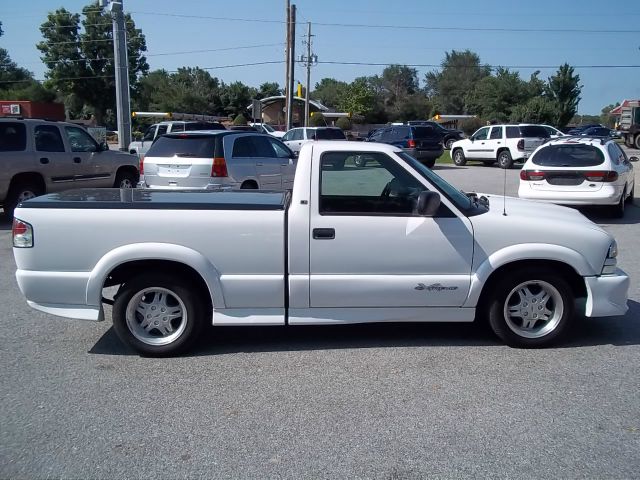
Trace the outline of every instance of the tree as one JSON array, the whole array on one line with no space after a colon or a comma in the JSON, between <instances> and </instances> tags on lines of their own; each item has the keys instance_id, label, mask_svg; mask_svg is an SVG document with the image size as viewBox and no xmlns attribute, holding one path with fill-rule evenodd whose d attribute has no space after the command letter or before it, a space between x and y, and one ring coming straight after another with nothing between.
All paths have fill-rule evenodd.
<instances>
[{"instance_id":1,"label":"tree","mask_svg":"<svg viewBox=\"0 0 640 480\"><path fill-rule=\"evenodd\" d=\"M312 116L311 116L309 120L309 124L310 126L315 127L326 126L326 122L324 117L322 113L320 112L314 112Z\"/></svg>"},{"instance_id":2,"label":"tree","mask_svg":"<svg viewBox=\"0 0 640 480\"><path fill-rule=\"evenodd\" d=\"M236 126L242 126L247 125L247 120L245 116L241 113L234 118L234 119L232 123Z\"/></svg>"},{"instance_id":3,"label":"tree","mask_svg":"<svg viewBox=\"0 0 640 480\"><path fill-rule=\"evenodd\" d=\"M224 112L229 115L234 116L246 112L247 107L256 96L257 90L237 81L228 85L222 84L220 90L220 96Z\"/></svg>"},{"instance_id":4,"label":"tree","mask_svg":"<svg viewBox=\"0 0 640 480\"><path fill-rule=\"evenodd\" d=\"M540 96L529 99L526 103L515 106L512 110L510 117L510 121L518 123L525 123L550 124L554 122L557 117L557 113L554 102L545 97Z\"/></svg>"},{"instance_id":5,"label":"tree","mask_svg":"<svg viewBox=\"0 0 640 480\"><path fill-rule=\"evenodd\" d=\"M555 125L559 128L565 127L576 113L579 102L581 98L580 95L582 87L579 83L580 81L579 75L574 75L574 68L566 63L560 66L556 74L548 79L548 93L550 97L556 104L557 115Z\"/></svg>"},{"instance_id":6,"label":"tree","mask_svg":"<svg viewBox=\"0 0 640 480\"><path fill-rule=\"evenodd\" d=\"M345 117L339 117L336 122L336 126L343 130L350 130L351 128L351 122L349 118Z\"/></svg>"},{"instance_id":7,"label":"tree","mask_svg":"<svg viewBox=\"0 0 640 480\"><path fill-rule=\"evenodd\" d=\"M336 108L338 104L339 98L347 87L347 83L345 82L336 80L332 78L323 78L320 82L315 84L315 89L310 94L311 98L318 101L328 107L332 108Z\"/></svg>"},{"instance_id":8,"label":"tree","mask_svg":"<svg viewBox=\"0 0 640 480\"><path fill-rule=\"evenodd\" d=\"M260 99L269 97L282 95L282 90L277 82L265 82L260 85L257 91L255 98Z\"/></svg>"},{"instance_id":9,"label":"tree","mask_svg":"<svg viewBox=\"0 0 640 480\"><path fill-rule=\"evenodd\" d=\"M417 69L404 65L392 64L384 69L382 75L382 84L386 91L386 103L389 104L397 102L406 96L415 94L419 89L419 83Z\"/></svg>"},{"instance_id":10,"label":"tree","mask_svg":"<svg viewBox=\"0 0 640 480\"><path fill-rule=\"evenodd\" d=\"M520 79L519 74L503 68L498 68L495 76L486 76L480 80L465 98L466 107L469 112L494 121L503 122L508 120L514 107L527 102L536 86L532 86Z\"/></svg>"},{"instance_id":11,"label":"tree","mask_svg":"<svg viewBox=\"0 0 640 480\"><path fill-rule=\"evenodd\" d=\"M612 129L615 125L616 119L609 113L616 107L620 106L620 102L616 102L616 104L610 104L606 106L601 109L600 123Z\"/></svg>"},{"instance_id":12,"label":"tree","mask_svg":"<svg viewBox=\"0 0 640 480\"><path fill-rule=\"evenodd\" d=\"M490 75L490 67L486 65L481 65L479 56L475 53L467 50L461 52L453 50L445 53L445 58L442 62L440 72L433 71L426 74L425 79L425 91L428 97L437 104L442 113L451 114L462 114L466 112L465 103L465 97L480 80Z\"/></svg>"},{"instance_id":13,"label":"tree","mask_svg":"<svg viewBox=\"0 0 640 480\"><path fill-rule=\"evenodd\" d=\"M72 13L62 8L48 14L47 19L40 27L44 40L36 45L42 54L42 59L48 69L45 75L49 79L47 83L57 90L64 98L68 108L77 108L77 105L87 105L83 112L72 112L76 114L94 114L98 123L103 123L106 113L115 110L115 87L111 16L95 2L83 8L84 19L80 23L80 15ZM143 54L146 49L146 42L141 30L136 29L132 18L129 14L125 15L129 69L129 80L133 95L137 92L139 77L147 73L149 67Z\"/></svg>"},{"instance_id":14,"label":"tree","mask_svg":"<svg viewBox=\"0 0 640 480\"><path fill-rule=\"evenodd\" d=\"M374 93L368 84L366 77L359 77L354 80L342 93L339 98L337 108L341 111L365 116L371 112L372 106L374 99Z\"/></svg>"}]
</instances>

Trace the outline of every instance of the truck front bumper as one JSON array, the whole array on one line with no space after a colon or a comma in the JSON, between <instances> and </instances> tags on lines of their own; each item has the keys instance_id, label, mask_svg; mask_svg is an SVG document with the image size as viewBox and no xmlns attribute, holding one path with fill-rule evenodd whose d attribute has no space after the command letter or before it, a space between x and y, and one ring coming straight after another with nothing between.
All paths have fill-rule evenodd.
<instances>
[{"instance_id":1,"label":"truck front bumper","mask_svg":"<svg viewBox=\"0 0 640 480\"><path fill-rule=\"evenodd\" d=\"M623 315L628 311L627 301L630 282L629 278L624 271L618 268L614 274L591 277L585 277L587 292L587 299L585 313L586 317L598 317Z\"/></svg>"}]
</instances>

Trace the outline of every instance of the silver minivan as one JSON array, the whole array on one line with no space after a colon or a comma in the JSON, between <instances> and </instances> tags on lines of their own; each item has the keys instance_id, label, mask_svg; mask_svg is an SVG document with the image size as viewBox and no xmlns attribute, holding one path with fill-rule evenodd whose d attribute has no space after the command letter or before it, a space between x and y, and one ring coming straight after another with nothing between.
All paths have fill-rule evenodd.
<instances>
[{"instance_id":1,"label":"silver minivan","mask_svg":"<svg viewBox=\"0 0 640 480\"><path fill-rule=\"evenodd\" d=\"M292 189L295 174L296 158L291 150L278 139L269 135L244 131L227 131L199 131L168 134L158 138L151 147L141 162L141 177L140 186L144 188L161 189L212 190L251 189L283 190Z\"/></svg>"}]
</instances>

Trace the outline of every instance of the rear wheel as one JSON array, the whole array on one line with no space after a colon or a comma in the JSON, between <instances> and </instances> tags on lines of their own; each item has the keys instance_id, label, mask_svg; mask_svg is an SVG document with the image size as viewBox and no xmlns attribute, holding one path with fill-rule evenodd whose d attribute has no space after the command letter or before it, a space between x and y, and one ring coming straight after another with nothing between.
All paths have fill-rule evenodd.
<instances>
[{"instance_id":1,"label":"rear wheel","mask_svg":"<svg viewBox=\"0 0 640 480\"><path fill-rule=\"evenodd\" d=\"M611 216L614 218L623 218L624 216L626 203L625 199L625 195L624 193L626 190L626 185L621 196L620 200L615 206L611 207Z\"/></svg>"},{"instance_id":2,"label":"rear wheel","mask_svg":"<svg viewBox=\"0 0 640 480\"><path fill-rule=\"evenodd\" d=\"M113 321L114 329L121 340L141 354L151 356L170 356L184 352L196 341L205 323L206 309L198 294L199 290L186 279L177 279L169 275L157 273L153 274L143 274L124 284L116 296L113 308Z\"/></svg>"},{"instance_id":3,"label":"rear wheel","mask_svg":"<svg viewBox=\"0 0 640 480\"><path fill-rule=\"evenodd\" d=\"M524 271L509 273L492 290L488 306L489 322L494 333L509 346L529 348L536 347L545 347L557 341L567 332L574 315L574 300L570 287L564 278L546 269L525 269Z\"/></svg>"},{"instance_id":4,"label":"rear wheel","mask_svg":"<svg viewBox=\"0 0 640 480\"><path fill-rule=\"evenodd\" d=\"M626 200L627 203L632 204L634 199L635 182L634 185L631 190Z\"/></svg>"},{"instance_id":5,"label":"rear wheel","mask_svg":"<svg viewBox=\"0 0 640 480\"><path fill-rule=\"evenodd\" d=\"M18 204L22 202L38 196L43 193L40 187L34 183L26 182L13 185L10 189L4 207L5 213L8 218L13 218L14 211Z\"/></svg>"},{"instance_id":6,"label":"rear wheel","mask_svg":"<svg viewBox=\"0 0 640 480\"><path fill-rule=\"evenodd\" d=\"M450 150L453 144L456 140L454 138L450 138L445 141L445 148L449 150Z\"/></svg>"},{"instance_id":7,"label":"rear wheel","mask_svg":"<svg viewBox=\"0 0 640 480\"><path fill-rule=\"evenodd\" d=\"M634 144L636 149L640 149L640 134L637 134L635 138Z\"/></svg>"},{"instance_id":8,"label":"rear wheel","mask_svg":"<svg viewBox=\"0 0 640 480\"><path fill-rule=\"evenodd\" d=\"M454 164L458 166L462 166L466 165L467 160L466 159L464 153L462 149L458 148L453 153L453 160Z\"/></svg>"},{"instance_id":9,"label":"rear wheel","mask_svg":"<svg viewBox=\"0 0 640 480\"><path fill-rule=\"evenodd\" d=\"M136 175L131 172L123 171L118 173L116 176L115 183L115 188L135 188L137 180Z\"/></svg>"},{"instance_id":10,"label":"rear wheel","mask_svg":"<svg viewBox=\"0 0 640 480\"><path fill-rule=\"evenodd\" d=\"M513 163L513 161L510 152L507 150L503 150L503 151L499 153L497 158L497 162L500 167L504 169L508 169L512 167Z\"/></svg>"},{"instance_id":11,"label":"rear wheel","mask_svg":"<svg viewBox=\"0 0 640 480\"><path fill-rule=\"evenodd\" d=\"M246 181L242 183L240 189L258 189L258 186L256 182L251 180L252 181Z\"/></svg>"}]
</instances>

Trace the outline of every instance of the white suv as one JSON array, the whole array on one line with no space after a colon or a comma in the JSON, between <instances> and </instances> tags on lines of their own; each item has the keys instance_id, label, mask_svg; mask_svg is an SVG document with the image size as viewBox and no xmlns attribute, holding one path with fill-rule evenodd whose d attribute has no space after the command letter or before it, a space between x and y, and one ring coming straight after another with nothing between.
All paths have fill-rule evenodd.
<instances>
[{"instance_id":1,"label":"white suv","mask_svg":"<svg viewBox=\"0 0 640 480\"><path fill-rule=\"evenodd\" d=\"M625 153L613 140L597 137L562 137L550 141L537 149L524 165L520 175L520 184L518 194L521 198L570 205L610 205L614 215L621 218L624 214L625 203L633 201L635 182L634 172L631 161L637 161L636 157L627 158Z\"/></svg>"},{"instance_id":2,"label":"white suv","mask_svg":"<svg viewBox=\"0 0 640 480\"><path fill-rule=\"evenodd\" d=\"M493 125L480 128L469 138L454 142L451 148L451 155L454 163L459 166L465 165L468 160L478 160L488 165L496 163L502 168L511 168L514 162L525 161L536 148L550 138L548 131L541 125L526 125Z\"/></svg>"}]
</instances>

